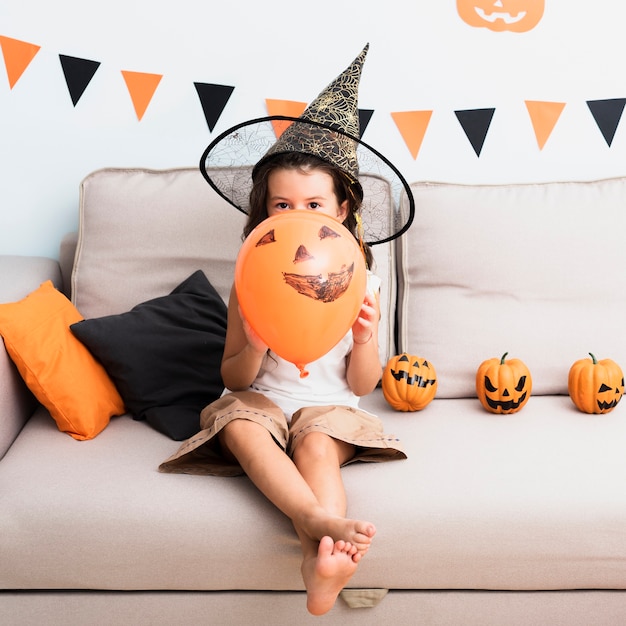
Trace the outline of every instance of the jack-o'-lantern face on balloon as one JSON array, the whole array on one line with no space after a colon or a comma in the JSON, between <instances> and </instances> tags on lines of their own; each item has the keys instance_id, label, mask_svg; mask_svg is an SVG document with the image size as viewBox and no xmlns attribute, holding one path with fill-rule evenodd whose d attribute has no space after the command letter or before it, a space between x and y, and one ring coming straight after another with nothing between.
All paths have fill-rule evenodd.
<instances>
[{"instance_id":1,"label":"jack-o'-lantern face on balloon","mask_svg":"<svg viewBox=\"0 0 626 626\"><path fill-rule=\"evenodd\" d=\"M460 17L468 24L475 27L484 27L493 31L527 32L536 26L543 16L545 0L457 0L457 9Z\"/></svg>"},{"instance_id":2,"label":"jack-o'-lantern face on balloon","mask_svg":"<svg viewBox=\"0 0 626 626\"><path fill-rule=\"evenodd\" d=\"M235 273L235 286L242 313L254 330L276 354L298 366L302 375L306 375L305 365L321 357L339 342L351 327L357 317L364 299L366 284L365 262L359 246L353 235L337 220L326 215L306 210L293 210L267 218L248 235L238 256Z\"/></svg>"}]
</instances>

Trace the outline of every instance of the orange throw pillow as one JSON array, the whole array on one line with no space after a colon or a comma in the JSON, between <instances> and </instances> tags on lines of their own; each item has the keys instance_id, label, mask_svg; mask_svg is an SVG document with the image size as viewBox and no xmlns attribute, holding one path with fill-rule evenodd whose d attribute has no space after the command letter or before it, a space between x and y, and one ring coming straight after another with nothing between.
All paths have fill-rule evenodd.
<instances>
[{"instance_id":1,"label":"orange throw pillow","mask_svg":"<svg viewBox=\"0 0 626 626\"><path fill-rule=\"evenodd\" d=\"M92 439L108 425L111 416L125 413L124 404L116 388L103 367L80 341L71 332L68 326L84 319L70 301L54 287L51 281L47 281L21 301L0 305L0 329L7 351L28 387L42 405L47 408L60 430L79 440Z\"/></svg>"}]
</instances>

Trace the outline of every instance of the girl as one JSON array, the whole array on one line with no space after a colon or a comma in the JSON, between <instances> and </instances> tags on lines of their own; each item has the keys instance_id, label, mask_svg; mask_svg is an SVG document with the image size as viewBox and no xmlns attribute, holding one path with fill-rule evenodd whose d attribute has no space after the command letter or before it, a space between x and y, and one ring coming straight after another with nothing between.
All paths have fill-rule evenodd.
<instances>
[{"instance_id":1,"label":"girl","mask_svg":"<svg viewBox=\"0 0 626 626\"><path fill-rule=\"evenodd\" d=\"M307 593L307 609L317 616L328 611L368 550L376 532L374 523L346 518L347 502L340 471L342 465L359 459L376 460L404 457L393 437L384 436L379 419L358 409L358 397L370 393L381 377L381 366L378 354L378 322L380 314L377 298L369 288L358 318L345 338L325 356L309 366L310 376L303 380L294 366L271 352L241 316L236 292L233 286L228 307L228 325L221 371L224 384L230 392L203 410L201 418L204 438L193 437L193 449L200 444L211 448L209 473L224 474L245 473L273 504L291 519L301 543L303 557L301 570ZM314 156L293 152L279 155L264 163L255 176L248 223L243 231L245 236L264 219L284 211L299 209L318 211L337 219L354 232L356 223L357 198L344 174L334 166ZM180 451L160 467L165 471L194 471L188 467L190 446L184 444ZM364 245L367 257L371 258L371 251Z\"/></svg>"},{"instance_id":2,"label":"girl","mask_svg":"<svg viewBox=\"0 0 626 626\"><path fill-rule=\"evenodd\" d=\"M324 356L307 366L310 376L301 378L296 367L271 351L242 316L234 285L229 298L228 320L221 372L226 389L222 397L201 411L201 432L183 444L177 453L160 466L161 471L232 475L244 473L276 507L291 519L302 547L301 572L307 592L307 609L314 615L327 613L369 549L377 530L371 521L348 519L346 496L339 468L356 460L378 461L405 458L396 438L384 434L379 418L358 409L358 397L372 392L381 377L378 343L379 306L377 297L380 282L368 272L368 288L358 317L344 338ZM368 268L372 266L371 250L363 241L360 215L363 193L358 176L357 148L359 129L356 96L367 45L355 61L318 96L256 163L250 176L239 176L236 168L220 166L220 154L229 165L239 162L230 151L239 150L246 156L265 143L254 134L271 119L250 121L226 131L207 148L201 162L202 173L217 192L248 216L244 237L269 216L296 209L322 212L344 224L360 242ZM387 219L377 241L387 241L399 235L411 224L413 202L408 221L403 225ZM412 199L407 182L398 174L398 178ZM206 166L213 161L219 166L209 171ZM242 190L251 182L249 193ZM237 176L237 184L228 177Z\"/></svg>"}]
</instances>

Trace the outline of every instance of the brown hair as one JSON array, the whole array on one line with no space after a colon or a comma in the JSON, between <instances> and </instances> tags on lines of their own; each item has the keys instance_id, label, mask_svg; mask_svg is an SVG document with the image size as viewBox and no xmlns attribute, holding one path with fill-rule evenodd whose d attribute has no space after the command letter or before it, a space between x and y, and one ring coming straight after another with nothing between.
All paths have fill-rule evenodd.
<instances>
[{"instance_id":1,"label":"brown hair","mask_svg":"<svg viewBox=\"0 0 626 626\"><path fill-rule=\"evenodd\" d=\"M268 217L266 204L269 174L276 169L294 169L307 172L313 169L317 169L328 173L333 179L335 195L339 204L347 201L348 210L343 224L354 236L356 240L360 242L358 231L357 215L360 211L363 198L362 190L359 184L353 181L337 167L326 161L311 154L299 152L287 152L277 154L258 164L255 168L250 196L248 219L243 231L243 238L247 237L255 227ZM368 268L372 269L373 263L373 257L370 247L362 241L362 248Z\"/></svg>"}]
</instances>

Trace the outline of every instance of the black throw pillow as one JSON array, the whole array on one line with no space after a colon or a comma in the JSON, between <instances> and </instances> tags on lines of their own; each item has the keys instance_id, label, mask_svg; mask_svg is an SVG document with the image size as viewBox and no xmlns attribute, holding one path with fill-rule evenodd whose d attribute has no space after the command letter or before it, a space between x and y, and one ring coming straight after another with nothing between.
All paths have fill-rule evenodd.
<instances>
[{"instance_id":1,"label":"black throw pillow","mask_svg":"<svg viewBox=\"0 0 626 626\"><path fill-rule=\"evenodd\" d=\"M223 390L220 368L226 332L227 309L223 301L202 271L198 270L167 295L144 302L121 314L89 319L70 325L71 331L102 364L116 386L129 412L138 420L145 420L154 428L175 440L184 440L199 431L199 413L208 404L219 397Z\"/></svg>"}]
</instances>

